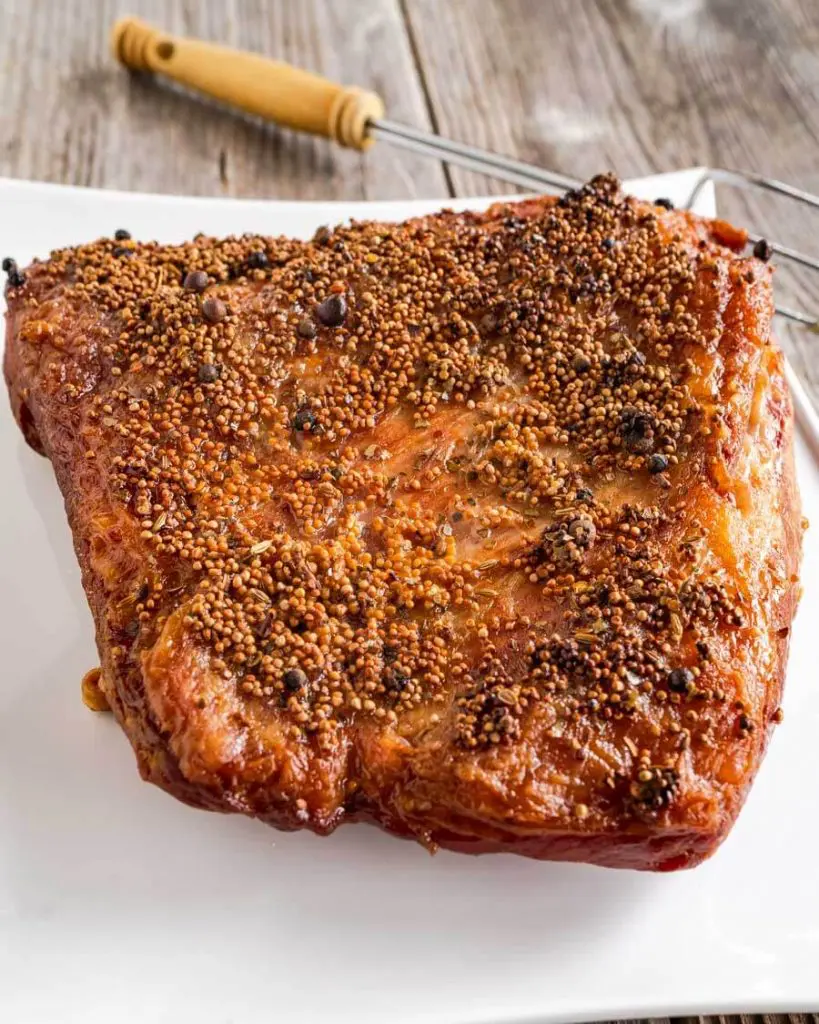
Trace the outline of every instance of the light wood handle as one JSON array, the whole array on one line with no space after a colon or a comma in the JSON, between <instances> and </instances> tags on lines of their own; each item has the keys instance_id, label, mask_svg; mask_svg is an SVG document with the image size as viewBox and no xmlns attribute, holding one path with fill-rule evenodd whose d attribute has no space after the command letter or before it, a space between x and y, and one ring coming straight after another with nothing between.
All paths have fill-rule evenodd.
<instances>
[{"instance_id":1,"label":"light wood handle","mask_svg":"<svg viewBox=\"0 0 819 1024\"><path fill-rule=\"evenodd\" d=\"M128 17L117 21L112 31L111 43L116 59L132 70L153 72L164 75L183 85L252 114L291 128L331 138L344 146L365 150L372 142L367 130L368 121L383 117L384 105L376 94L353 87L340 86L319 76L261 56L202 41L168 35L136 18Z\"/></svg>"}]
</instances>

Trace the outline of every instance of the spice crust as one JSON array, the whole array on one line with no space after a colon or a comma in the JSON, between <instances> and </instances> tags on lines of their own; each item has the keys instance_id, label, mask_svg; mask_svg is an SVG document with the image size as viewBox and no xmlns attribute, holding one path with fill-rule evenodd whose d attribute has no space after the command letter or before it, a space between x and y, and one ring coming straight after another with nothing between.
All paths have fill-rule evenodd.
<instances>
[{"instance_id":1,"label":"spice crust","mask_svg":"<svg viewBox=\"0 0 819 1024\"><path fill-rule=\"evenodd\" d=\"M310 243L250 236L169 246L135 242L127 234L60 251L22 271L10 260L6 374L17 419L32 445L50 456L66 500L115 712L133 743L144 775L195 805L249 812L281 827L329 831L342 821L366 818L431 844L650 868L685 867L709 854L729 830L757 768L779 704L802 532L790 451L792 418L779 352L771 340L770 266L741 252L745 237L727 225L622 197L615 179L603 176L565 197L496 206L484 214L442 214L400 224L361 223L321 230Z\"/></svg>"}]
</instances>

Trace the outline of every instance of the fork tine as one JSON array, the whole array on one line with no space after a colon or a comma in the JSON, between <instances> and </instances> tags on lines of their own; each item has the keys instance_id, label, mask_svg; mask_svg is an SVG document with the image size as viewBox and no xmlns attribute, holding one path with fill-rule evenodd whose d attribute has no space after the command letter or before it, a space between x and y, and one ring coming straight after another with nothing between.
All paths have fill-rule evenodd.
<instances>
[{"instance_id":1,"label":"fork tine","mask_svg":"<svg viewBox=\"0 0 819 1024\"><path fill-rule=\"evenodd\" d=\"M819 258L815 258L783 245L769 242L770 247L775 254L796 263L806 268L819 271ZM749 233L748 237L751 245L762 240L762 236L753 235Z\"/></svg>"},{"instance_id":2,"label":"fork tine","mask_svg":"<svg viewBox=\"0 0 819 1024\"><path fill-rule=\"evenodd\" d=\"M801 311L782 306L776 306L776 314L806 327L814 333L819 333L819 320Z\"/></svg>"},{"instance_id":3,"label":"fork tine","mask_svg":"<svg viewBox=\"0 0 819 1024\"><path fill-rule=\"evenodd\" d=\"M805 203L819 210L819 196L776 179L750 172L719 168L712 168L709 172L713 181L771 192Z\"/></svg>"},{"instance_id":4,"label":"fork tine","mask_svg":"<svg viewBox=\"0 0 819 1024\"><path fill-rule=\"evenodd\" d=\"M767 177L754 173L722 168L711 168L706 170L697 182L686 203L686 208L691 208L705 186L710 183L722 183L749 190L754 189L779 195L805 204L815 209L819 209L819 196L776 179ZM779 243L769 243L774 253L778 256L811 270L819 271L819 259ZM807 327L815 332L819 332L819 318L803 311L777 305L776 310L777 314L793 322ZM748 239L752 245L761 240L761 236L748 233Z\"/></svg>"}]
</instances>

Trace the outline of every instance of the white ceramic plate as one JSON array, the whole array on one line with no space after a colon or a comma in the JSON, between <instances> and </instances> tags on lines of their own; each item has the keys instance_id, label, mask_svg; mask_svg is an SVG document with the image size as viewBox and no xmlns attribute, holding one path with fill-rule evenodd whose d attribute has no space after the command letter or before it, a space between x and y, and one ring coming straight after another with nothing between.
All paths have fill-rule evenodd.
<instances>
[{"instance_id":1,"label":"white ceramic plate","mask_svg":"<svg viewBox=\"0 0 819 1024\"><path fill-rule=\"evenodd\" d=\"M90 714L80 702L79 679L96 661L90 619L51 467L27 449L0 395L0 523L0 641L4 663L0 689L0 1020L9 1024L187 1024L263 1024L268 1021L415 1024L513 1024L702 1012L819 1010L819 818L819 691L813 633L819 601L819 536L808 532L804 568L805 592L793 642L783 723L736 829L714 859L691 872L662 876L535 862L508 856L473 858L444 853L432 858L420 848L362 826L343 828L330 839L279 834L253 821L192 811L139 780L128 743L110 717ZM177 241L198 231L305 233L349 216L399 218L440 203L310 204L167 198L0 182L0 255L12 254L22 263L47 250L127 227L138 236ZM806 513L819 521L819 472L800 441L799 472ZM691 172L639 183L642 194L684 199L693 181Z\"/></svg>"}]
</instances>

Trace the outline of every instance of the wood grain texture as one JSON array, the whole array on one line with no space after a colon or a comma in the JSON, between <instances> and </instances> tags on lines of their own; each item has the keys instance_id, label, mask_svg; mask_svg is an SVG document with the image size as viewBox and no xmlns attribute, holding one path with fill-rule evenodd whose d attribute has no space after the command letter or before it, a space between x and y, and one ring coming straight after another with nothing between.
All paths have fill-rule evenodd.
<instances>
[{"instance_id":1,"label":"wood grain texture","mask_svg":"<svg viewBox=\"0 0 819 1024\"><path fill-rule=\"evenodd\" d=\"M819 192L819 4L814 0L271 0L64 0L60 3L0 0L0 175L91 186L208 195L359 199L511 192L503 183L378 146L365 157L317 140L265 127L122 71L108 55L108 29L117 15L132 13L175 31L254 49L382 94L390 117L583 177L609 167L626 177L702 163L742 167L774 175ZM727 216L811 252L819 218L781 202L723 191L719 201ZM791 330L785 342L802 375L819 386L818 338ZM781 272L781 299L819 311L819 279ZM781 1017L719 1017L719 1024L819 1024L815 1013Z\"/></svg>"},{"instance_id":2,"label":"wood grain texture","mask_svg":"<svg viewBox=\"0 0 819 1024\"><path fill-rule=\"evenodd\" d=\"M59 3L0 0L0 79L4 89L0 115L0 174L72 184L145 191L272 198L367 198L447 196L448 190L440 164L383 148L376 160L333 146L330 142L264 126L122 69L109 54L108 33L116 18L130 12L171 31L265 52L343 82L366 86L381 94L396 118L428 128L425 104L399 8L393 0L304 0L272 4L259 0L216 0L207 3L178 0L69 0Z\"/></svg>"}]
</instances>

